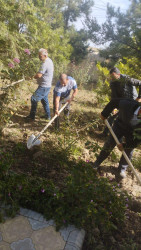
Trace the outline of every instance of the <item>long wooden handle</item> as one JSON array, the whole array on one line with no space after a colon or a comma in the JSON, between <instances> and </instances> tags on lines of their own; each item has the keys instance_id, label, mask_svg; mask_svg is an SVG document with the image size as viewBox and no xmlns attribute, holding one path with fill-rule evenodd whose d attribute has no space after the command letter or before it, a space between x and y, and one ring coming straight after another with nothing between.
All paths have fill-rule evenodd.
<instances>
[{"instance_id":1,"label":"long wooden handle","mask_svg":"<svg viewBox=\"0 0 141 250\"><path fill-rule=\"evenodd\" d=\"M124 150L122 150L122 153L126 160L132 171L136 177L140 185L141 185L141 180L136 171L135 170L135 169L132 164ZM120 144L119 140L118 139L110 125L108 121L106 120L108 119L105 119L105 123L109 130L115 140L118 146L118 144Z\"/></svg>"},{"instance_id":2,"label":"long wooden handle","mask_svg":"<svg viewBox=\"0 0 141 250\"><path fill-rule=\"evenodd\" d=\"M50 121L41 131L35 138L33 141L34 143L44 132L53 122L57 117L59 115L56 114ZM61 109L60 109L58 113L60 114L68 104L68 103L67 101Z\"/></svg>"}]
</instances>

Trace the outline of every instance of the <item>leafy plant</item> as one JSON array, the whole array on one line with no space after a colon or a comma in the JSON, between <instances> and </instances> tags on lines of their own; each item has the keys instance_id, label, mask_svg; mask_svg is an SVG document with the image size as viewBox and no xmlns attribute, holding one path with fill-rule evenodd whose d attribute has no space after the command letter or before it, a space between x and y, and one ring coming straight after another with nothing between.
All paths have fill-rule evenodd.
<instances>
[{"instance_id":1,"label":"leafy plant","mask_svg":"<svg viewBox=\"0 0 141 250\"><path fill-rule=\"evenodd\" d=\"M124 194L118 191L118 187L115 183L110 184L107 179L98 177L89 164L81 161L77 163L69 161L67 163L70 169L62 184L58 186L56 182L52 180L48 180L45 178L41 178L36 175L17 174L14 172L9 171L14 159L12 155L8 155L1 163L1 174L0 181L1 179L0 191L1 203L5 204L5 206L10 206L11 211L9 215L14 215L20 205L21 206L40 212L48 219L54 219L58 229L63 225L73 224L79 227L84 227L88 224L93 222L97 226L103 225L106 230L116 229L119 223L123 223L124 221L126 209L126 202Z\"/></svg>"},{"instance_id":2,"label":"leafy plant","mask_svg":"<svg viewBox=\"0 0 141 250\"><path fill-rule=\"evenodd\" d=\"M97 62L97 68L99 72L99 79L98 81L96 90L98 102L103 103L108 102L110 98L109 99L110 95L109 80L109 71L106 67L102 67L99 62L98 64Z\"/></svg>"},{"instance_id":3,"label":"leafy plant","mask_svg":"<svg viewBox=\"0 0 141 250\"><path fill-rule=\"evenodd\" d=\"M90 77L90 71L93 65L93 63L88 61L87 60L87 64L86 61L84 64L84 62L78 65L75 64L75 62L73 62L69 65L68 70L68 74L72 76L76 81L79 87L80 88L84 88L89 83ZM84 65L85 63L85 67Z\"/></svg>"}]
</instances>

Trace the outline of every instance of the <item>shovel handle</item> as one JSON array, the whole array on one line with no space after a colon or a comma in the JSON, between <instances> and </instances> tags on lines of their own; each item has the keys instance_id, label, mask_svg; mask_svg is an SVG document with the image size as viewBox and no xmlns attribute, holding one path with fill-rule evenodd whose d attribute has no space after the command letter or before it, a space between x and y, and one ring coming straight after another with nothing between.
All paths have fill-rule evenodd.
<instances>
[{"instance_id":1,"label":"shovel handle","mask_svg":"<svg viewBox=\"0 0 141 250\"><path fill-rule=\"evenodd\" d=\"M127 162L130 167L132 171L136 177L140 185L141 185L141 180L136 171L135 170L135 169L132 164L124 150L122 150L122 153ZM109 130L115 140L115 142L118 144L116 145L120 144L120 143L112 128L107 120L108 119L105 119L105 123Z\"/></svg>"},{"instance_id":2,"label":"shovel handle","mask_svg":"<svg viewBox=\"0 0 141 250\"><path fill-rule=\"evenodd\" d=\"M59 115L56 114L49 122L41 131L35 138L33 142L35 142L44 132L53 122L57 117ZM61 109L60 109L58 113L60 114L68 104L68 103L67 101Z\"/></svg>"}]
</instances>

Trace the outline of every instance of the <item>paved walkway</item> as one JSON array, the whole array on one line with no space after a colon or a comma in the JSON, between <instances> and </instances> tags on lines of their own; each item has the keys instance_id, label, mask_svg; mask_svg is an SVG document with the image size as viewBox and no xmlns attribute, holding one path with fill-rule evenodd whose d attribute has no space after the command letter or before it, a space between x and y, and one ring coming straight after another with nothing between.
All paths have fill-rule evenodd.
<instances>
[{"instance_id":1,"label":"paved walkway","mask_svg":"<svg viewBox=\"0 0 141 250\"><path fill-rule=\"evenodd\" d=\"M7 219L5 222L0 224L0 250L58 250L80 250L82 247L85 235L85 230L79 230L72 225L71 225L56 232L55 225L53 220L46 221L42 215L31 210L21 208L19 214L14 218Z\"/></svg>"}]
</instances>

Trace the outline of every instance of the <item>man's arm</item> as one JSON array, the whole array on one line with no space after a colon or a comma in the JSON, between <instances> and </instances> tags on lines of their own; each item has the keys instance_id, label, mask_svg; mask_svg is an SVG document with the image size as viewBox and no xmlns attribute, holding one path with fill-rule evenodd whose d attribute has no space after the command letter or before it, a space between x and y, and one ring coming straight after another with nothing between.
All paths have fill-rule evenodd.
<instances>
[{"instance_id":1,"label":"man's arm","mask_svg":"<svg viewBox=\"0 0 141 250\"><path fill-rule=\"evenodd\" d=\"M128 77L130 76L125 75L121 75L121 80L123 78L124 79L132 85L138 87L139 87L139 92L138 99L140 99L141 97L141 80L136 79L132 78Z\"/></svg>"},{"instance_id":2,"label":"man's arm","mask_svg":"<svg viewBox=\"0 0 141 250\"><path fill-rule=\"evenodd\" d=\"M41 78L43 74L41 73L35 73L37 74L33 77L36 79Z\"/></svg>"},{"instance_id":3,"label":"man's arm","mask_svg":"<svg viewBox=\"0 0 141 250\"><path fill-rule=\"evenodd\" d=\"M59 112L58 114L59 110L59 106L60 96L56 96L55 99L55 114L59 115Z\"/></svg>"},{"instance_id":4,"label":"man's arm","mask_svg":"<svg viewBox=\"0 0 141 250\"><path fill-rule=\"evenodd\" d=\"M105 107L101 113L101 118L102 120L106 119L115 108L118 109L119 109L119 104L122 99L120 98L116 98L118 99L112 99Z\"/></svg>"},{"instance_id":5,"label":"man's arm","mask_svg":"<svg viewBox=\"0 0 141 250\"><path fill-rule=\"evenodd\" d=\"M71 97L68 101L69 104L74 98L77 94L78 90L77 88L73 90L73 93Z\"/></svg>"},{"instance_id":6,"label":"man's arm","mask_svg":"<svg viewBox=\"0 0 141 250\"><path fill-rule=\"evenodd\" d=\"M141 86L141 80L136 79L132 78L129 78L129 82L130 81L132 85L137 86Z\"/></svg>"},{"instance_id":7,"label":"man's arm","mask_svg":"<svg viewBox=\"0 0 141 250\"><path fill-rule=\"evenodd\" d=\"M46 63L42 62L42 63L39 70L35 75L34 78L36 79L41 78L46 71L47 70L47 66Z\"/></svg>"},{"instance_id":8,"label":"man's arm","mask_svg":"<svg viewBox=\"0 0 141 250\"><path fill-rule=\"evenodd\" d=\"M122 80L127 82L128 84L128 82L132 84L130 85L137 86L135 87L140 86L141 86L141 80L136 79L132 78L127 75L121 74L120 80L122 81Z\"/></svg>"}]
</instances>

